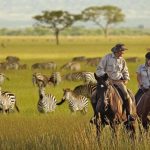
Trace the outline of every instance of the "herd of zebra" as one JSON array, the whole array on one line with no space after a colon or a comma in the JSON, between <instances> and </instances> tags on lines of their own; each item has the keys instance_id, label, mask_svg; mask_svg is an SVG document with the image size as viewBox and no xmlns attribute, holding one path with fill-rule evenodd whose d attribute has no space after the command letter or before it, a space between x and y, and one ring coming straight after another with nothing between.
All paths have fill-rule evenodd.
<instances>
[{"instance_id":1,"label":"herd of zebra","mask_svg":"<svg viewBox=\"0 0 150 150\"><path fill-rule=\"evenodd\" d=\"M58 72L53 72L50 77L46 76L41 73L33 73L32 77L32 81L33 85L36 85L39 89L39 98L37 104L37 110L41 113L46 113L50 112L55 111L57 105L61 105L65 100L68 101L69 108L72 112L81 111L84 115L87 111L88 105L88 98L91 99L92 95L94 92L96 88L96 81L94 77L94 73L92 72L77 72L69 74L63 76ZM51 85L51 84L55 86L64 80L68 80L77 81L81 80L86 83L85 84L75 87L74 90L68 89L70 88L64 89L64 93L61 101L59 103L56 99L55 96L50 93L46 93L45 91L47 84ZM0 88L0 111L4 113L8 113L14 111L15 108L19 113L19 108L17 107L15 94L11 93L12 92L3 91L2 92ZM2 84L6 78L8 80L10 79L2 73L0 73L0 84Z\"/></svg>"},{"instance_id":2,"label":"herd of zebra","mask_svg":"<svg viewBox=\"0 0 150 150\"><path fill-rule=\"evenodd\" d=\"M70 74L63 76L60 75L60 72L53 72L51 76L49 78L45 75L43 75L40 73L34 73L32 77L32 81L35 86L36 84L39 89L39 93L38 110L40 112L45 112L45 113L54 111L55 110L57 105L61 105L65 100L68 101L69 109L70 107L71 112L75 112L79 110L80 111L84 114L87 112L88 104L88 98L91 99L92 95L96 88L96 84L94 76L94 73L90 72L78 72ZM52 84L55 86L61 82L62 80L67 79L68 75L70 80L75 81L73 80L79 81L77 80L82 80L86 83L85 84L75 87L74 90L72 90L68 88L63 90L64 92L62 99L60 102L57 102L56 97L49 93L50 94L46 94L45 92L45 88L47 84Z\"/></svg>"}]
</instances>

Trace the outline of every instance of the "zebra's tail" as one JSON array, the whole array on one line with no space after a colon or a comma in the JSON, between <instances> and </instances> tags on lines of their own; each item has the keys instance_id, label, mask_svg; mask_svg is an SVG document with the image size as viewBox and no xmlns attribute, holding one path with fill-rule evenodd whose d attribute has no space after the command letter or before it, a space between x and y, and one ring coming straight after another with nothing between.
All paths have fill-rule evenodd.
<instances>
[{"instance_id":1,"label":"zebra's tail","mask_svg":"<svg viewBox=\"0 0 150 150\"><path fill-rule=\"evenodd\" d=\"M59 102L55 104L57 105L60 105L65 102L65 99L63 99Z\"/></svg>"},{"instance_id":2,"label":"zebra's tail","mask_svg":"<svg viewBox=\"0 0 150 150\"><path fill-rule=\"evenodd\" d=\"M15 102L15 107L18 112L20 112L20 111L16 103Z\"/></svg>"}]
</instances>

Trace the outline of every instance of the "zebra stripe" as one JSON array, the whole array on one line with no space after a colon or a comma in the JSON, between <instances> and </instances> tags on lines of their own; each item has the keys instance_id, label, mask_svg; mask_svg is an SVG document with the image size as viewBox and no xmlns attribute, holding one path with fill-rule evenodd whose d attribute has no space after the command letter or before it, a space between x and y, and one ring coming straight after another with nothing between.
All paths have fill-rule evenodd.
<instances>
[{"instance_id":1,"label":"zebra stripe","mask_svg":"<svg viewBox=\"0 0 150 150\"><path fill-rule=\"evenodd\" d=\"M46 113L54 111L56 107L56 100L55 96L54 96L50 94L46 94L45 92L45 88L43 87L39 87L39 100L37 106L38 111L41 113Z\"/></svg>"},{"instance_id":2,"label":"zebra stripe","mask_svg":"<svg viewBox=\"0 0 150 150\"><path fill-rule=\"evenodd\" d=\"M53 83L54 86L58 85L62 80L60 72L53 72L50 78L49 77L49 82Z\"/></svg>"},{"instance_id":3,"label":"zebra stripe","mask_svg":"<svg viewBox=\"0 0 150 150\"><path fill-rule=\"evenodd\" d=\"M88 84L89 83L97 83L96 78L95 80L94 73L92 72L83 72L84 82Z\"/></svg>"},{"instance_id":4,"label":"zebra stripe","mask_svg":"<svg viewBox=\"0 0 150 150\"><path fill-rule=\"evenodd\" d=\"M83 84L85 85L80 85L74 88L73 92L77 95L82 95L86 97L91 99L91 98L93 94L96 90L96 86L98 85L95 84Z\"/></svg>"},{"instance_id":5,"label":"zebra stripe","mask_svg":"<svg viewBox=\"0 0 150 150\"><path fill-rule=\"evenodd\" d=\"M80 111L85 114L87 111L88 105L88 101L86 97L81 95L76 95L73 91L69 89L65 89L64 92L64 94L61 102L57 103L57 105L61 105L65 100L67 100L69 105L69 108L71 111L72 112Z\"/></svg>"},{"instance_id":6,"label":"zebra stripe","mask_svg":"<svg viewBox=\"0 0 150 150\"><path fill-rule=\"evenodd\" d=\"M71 73L64 75L63 79L69 80L72 81L82 81L83 80L83 76L82 72L74 72L76 73Z\"/></svg>"},{"instance_id":7,"label":"zebra stripe","mask_svg":"<svg viewBox=\"0 0 150 150\"><path fill-rule=\"evenodd\" d=\"M1 91L0 89L0 109L3 113L6 112L14 112L14 108L15 109L19 112L19 108L18 107L16 104L16 97L13 93L6 91Z\"/></svg>"},{"instance_id":8,"label":"zebra stripe","mask_svg":"<svg viewBox=\"0 0 150 150\"><path fill-rule=\"evenodd\" d=\"M94 73L92 72L77 72L73 73L67 74L64 76L64 79L72 81L82 81L86 83L97 83L96 78L95 80Z\"/></svg>"}]
</instances>

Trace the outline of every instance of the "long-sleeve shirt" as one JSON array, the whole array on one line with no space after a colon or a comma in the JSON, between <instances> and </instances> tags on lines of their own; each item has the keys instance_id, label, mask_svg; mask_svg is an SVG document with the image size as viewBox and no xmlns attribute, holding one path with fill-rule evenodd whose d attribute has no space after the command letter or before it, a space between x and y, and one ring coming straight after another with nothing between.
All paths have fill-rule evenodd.
<instances>
[{"instance_id":1,"label":"long-sleeve shirt","mask_svg":"<svg viewBox=\"0 0 150 150\"><path fill-rule=\"evenodd\" d=\"M107 73L110 79L115 80L120 80L122 78L125 80L130 80L129 74L125 59L122 57L116 58L114 54L112 53L110 53L103 57L97 67L96 74L97 76L101 76L105 74L106 73Z\"/></svg>"},{"instance_id":2,"label":"long-sleeve shirt","mask_svg":"<svg viewBox=\"0 0 150 150\"><path fill-rule=\"evenodd\" d=\"M137 70L136 72L140 75L140 81L142 85L145 89L149 89L150 87L150 67L146 66L148 65L142 64L144 65L140 65Z\"/></svg>"}]
</instances>

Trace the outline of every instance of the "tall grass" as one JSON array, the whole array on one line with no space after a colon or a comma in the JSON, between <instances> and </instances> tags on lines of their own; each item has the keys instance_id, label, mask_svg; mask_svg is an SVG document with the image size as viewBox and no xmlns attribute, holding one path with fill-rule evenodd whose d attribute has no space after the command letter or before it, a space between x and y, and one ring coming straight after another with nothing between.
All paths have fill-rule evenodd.
<instances>
[{"instance_id":1,"label":"tall grass","mask_svg":"<svg viewBox=\"0 0 150 150\"><path fill-rule=\"evenodd\" d=\"M87 115L81 115L80 113L72 114L68 108L67 102L61 106L57 107L55 113L45 114L39 114L37 110L38 93L38 89L32 85L31 78L34 71L30 69L32 64L38 62L43 62L54 61L58 66L58 71L60 66L69 61L76 56L97 57L101 57L110 52L111 47L115 44L119 42L125 43L129 50L126 51L125 57L138 57L142 60L137 63L128 63L131 79L128 86L135 93L137 89L136 72L138 65L144 63L144 56L146 52L146 48L150 47L150 38L145 36L139 37L109 37L109 39L105 39L102 37L60 37L61 43L58 47L55 44L55 39L51 37L6 37L0 37L0 43L4 43L5 47L0 46L0 60L3 62L8 55L20 57L21 63L25 63L29 66L27 70L20 70L16 71L12 70L0 70L3 72L10 78L10 81L6 81L2 87L3 90L8 90L15 93L17 97L17 103L20 109L20 113L16 113L7 115L0 114L1 121L0 126L0 149L51 149L88 149L92 150L99 149L150 149L149 139L150 141L150 135L137 135L137 139L134 141L131 140L123 129L120 129L118 141L111 135L111 130L108 126L103 130L101 138L101 143L97 144L95 127L90 125L89 121L93 113L90 103ZM63 93L62 88L73 88L78 85L83 83L79 82L74 82L64 81L59 86L53 87L48 86L45 90L56 96L57 100L60 101ZM82 70L93 71L97 68L88 66L82 63ZM52 70L37 70L47 75L51 74ZM68 73L68 71L62 71L62 74Z\"/></svg>"}]
</instances>

